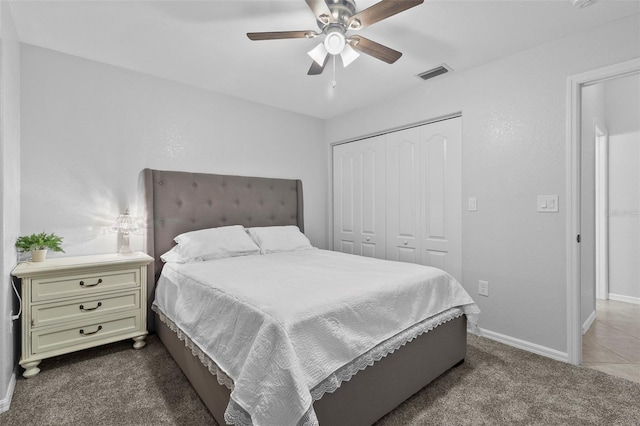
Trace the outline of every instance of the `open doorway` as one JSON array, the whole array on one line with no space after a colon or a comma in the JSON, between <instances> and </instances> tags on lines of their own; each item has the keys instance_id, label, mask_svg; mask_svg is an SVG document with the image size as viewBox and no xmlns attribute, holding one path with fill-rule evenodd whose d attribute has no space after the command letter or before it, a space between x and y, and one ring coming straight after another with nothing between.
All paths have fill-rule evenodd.
<instances>
[{"instance_id":1,"label":"open doorway","mask_svg":"<svg viewBox=\"0 0 640 426\"><path fill-rule=\"evenodd\" d=\"M640 85L640 72L582 86L581 99L581 275L582 365L611 374L640 382Z\"/></svg>"},{"instance_id":2,"label":"open doorway","mask_svg":"<svg viewBox=\"0 0 640 426\"><path fill-rule=\"evenodd\" d=\"M578 365L582 365L582 334L597 317L596 300L596 258L595 175L596 135L606 136L610 148L612 131L611 126L604 120L600 119L601 128L597 129L597 121L591 116L583 117L582 105L583 99L589 96L589 88L599 84L640 73L640 58L570 77L568 78L568 86L567 193L568 202L567 215L567 250L568 254L567 271L567 354L569 362ZM602 109L591 111L606 117L603 104ZM637 279L629 285L640 288L640 283ZM583 137L591 141L591 145L582 145ZM601 92L594 95L603 99L604 89L600 88ZM634 235L636 241L640 241L640 230ZM610 243L607 258L611 259L611 245ZM613 184L609 181L606 186L610 191ZM607 275L611 286L611 269ZM611 232L611 223L609 219L607 229ZM598 266L598 273L602 274L602 267ZM637 160L640 163L640 151L638 151ZM634 120L639 120L637 111ZM611 193L607 198L611 202ZM584 208L585 204L593 208ZM611 234L607 239L611 243ZM610 206L607 213L612 212ZM637 257L635 263L640 264ZM637 193L640 198L640 189ZM610 261L608 267L612 266Z\"/></svg>"}]
</instances>

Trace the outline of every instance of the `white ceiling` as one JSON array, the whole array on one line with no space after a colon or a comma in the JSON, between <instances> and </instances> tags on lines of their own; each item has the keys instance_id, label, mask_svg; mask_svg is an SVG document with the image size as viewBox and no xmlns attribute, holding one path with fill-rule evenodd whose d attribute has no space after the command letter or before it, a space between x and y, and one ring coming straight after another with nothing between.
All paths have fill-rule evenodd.
<instances>
[{"instance_id":1,"label":"white ceiling","mask_svg":"<svg viewBox=\"0 0 640 426\"><path fill-rule=\"evenodd\" d=\"M601 0L583 9L573 7L570 0L487 1L427 0L421 5L364 29L360 34L404 53L403 57L391 66L364 54L345 70L338 61L336 72L337 88L331 89L331 66L320 76L306 76L311 60L305 53L317 45L318 40L299 39L251 42L245 34L250 32L318 29L314 17L304 0L158 1L36 1L16 0L11 2L12 13L22 42L181 82L248 100L320 118L328 118L413 89L425 83L414 76L444 62L458 72L567 35L640 13L640 1ZM361 0L356 2L358 12L377 1Z\"/></svg>"}]
</instances>

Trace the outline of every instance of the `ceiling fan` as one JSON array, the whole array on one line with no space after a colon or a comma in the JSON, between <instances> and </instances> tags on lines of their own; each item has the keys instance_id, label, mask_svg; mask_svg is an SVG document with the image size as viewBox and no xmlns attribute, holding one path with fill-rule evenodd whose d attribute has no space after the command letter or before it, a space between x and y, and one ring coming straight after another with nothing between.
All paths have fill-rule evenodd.
<instances>
[{"instance_id":1,"label":"ceiling fan","mask_svg":"<svg viewBox=\"0 0 640 426\"><path fill-rule=\"evenodd\" d=\"M401 57L402 53L361 36L355 35L347 36L347 31L354 30L359 30L418 5L422 4L425 0L383 0L360 12L355 13L355 0L305 0L317 19L317 24L321 31L291 31L247 33L248 38L255 41L281 39L305 38L309 39L318 37L324 34L324 40L308 53L314 61L308 71L308 75L318 75L322 73L330 57L340 56L345 68L359 56L359 51L391 64Z\"/></svg>"}]
</instances>

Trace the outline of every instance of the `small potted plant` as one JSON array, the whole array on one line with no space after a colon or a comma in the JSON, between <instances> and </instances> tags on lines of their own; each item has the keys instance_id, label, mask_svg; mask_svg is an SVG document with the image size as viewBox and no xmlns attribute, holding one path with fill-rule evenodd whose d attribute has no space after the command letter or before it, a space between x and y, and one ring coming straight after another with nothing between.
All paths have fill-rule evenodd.
<instances>
[{"instance_id":1,"label":"small potted plant","mask_svg":"<svg viewBox=\"0 0 640 426\"><path fill-rule=\"evenodd\" d=\"M52 233L50 234L42 233L23 236L17 238L15 245L19 252L26 252L30 251L32 255L32 261L37 262L43 262L46 258L47 249L57 252L63 252L65 251L61 248L62 238Z\"/></svg>"}]
</instances>

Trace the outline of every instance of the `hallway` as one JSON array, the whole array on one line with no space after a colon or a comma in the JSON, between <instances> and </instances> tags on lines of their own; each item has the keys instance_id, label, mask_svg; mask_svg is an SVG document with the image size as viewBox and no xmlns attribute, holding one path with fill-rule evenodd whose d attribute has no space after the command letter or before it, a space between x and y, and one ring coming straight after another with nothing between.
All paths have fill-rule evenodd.
<instances>
[{"instance_id":1,"label":"hallway","mask_svg":"<svg viewBox=\"0 0 640 426\"><path fill-rule=\"evenodd\" d=\"M583 355L583 366L601 371L622 378L640 383L640 305L599 299L596 302L596 319L582 339Z\"/></svg>"}]
</instances>

